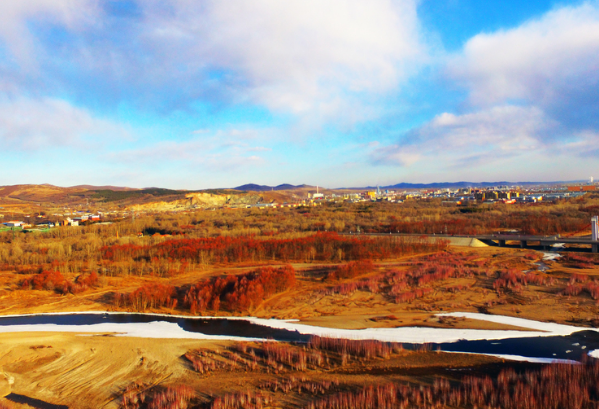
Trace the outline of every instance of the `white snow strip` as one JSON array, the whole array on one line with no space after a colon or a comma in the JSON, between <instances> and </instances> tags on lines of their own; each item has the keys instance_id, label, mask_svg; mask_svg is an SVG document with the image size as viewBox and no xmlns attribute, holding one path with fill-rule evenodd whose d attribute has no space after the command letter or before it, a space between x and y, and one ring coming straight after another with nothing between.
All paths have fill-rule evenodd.
<instances>
[{"instance_id":1,"label":"white snow strip","mask_svg":"<svg viewBox=\"0 0 599 409\"><path fill-rule=\"evenodd\" d=\"M516 361L535 363L542 363L553 364L557 363L566 364L580 364L580 362L574 360L562 359L543 358L533 357L526 357L517 355L501 354L480 354L484 355L496 357L502 359Z\"/></svg>"},{"instance_id":2,"label":"white snow strip","mask_svg":"<svg viewBox=\"0 0 599 409\"><path fill-rule=\"evenodd\" d=\"M539 335L531 335L534 336L544 336L565 335L569 335L575 332L585 330L598 330L593 328L586 328L547 322L543 322L520 318L507 316L483 314L481 313L457 312L438 314L436 315L440 316L457 317L483 321L492 322L500 324L515 326L544 332Z\"/></svg>"},{"instance_id":3,"label":"white snow strip","mask_svg":"<svg viewBox=\"0 0 599 409\"><path fill-rule=\"evenodd\" d=\"M366 339L393 342L421 344L426 343L448 343L463 340L497 340L515 338L558 336L565 336L581 330L598 330L573 326L541 322L513 317L461 312L438 314L438 316L446 316L461 317L526 328L533 331L503 330L487 330L444 328L410 327L390 328L373 328L357 330L339 329L313 326L300 323L296 320L265 319L253 317L205 317L169 316L182 318L206 320L213 319L243 320L270 328L296 331L300 334L336 338L362 340ZM117 332L124 336L154 338L169 338L251 340L263 339L226 336L215 336L185 331L176 324L159 321L148 323L107 323L88 325L65 325L43 324L0 326L0 332L23 332L28 331L77 332L84 333ZM116 314L125 315L130 313L80 312L75 314ZM59 314L37 314L40 315L67 315L71 313L61 313ZM166 315L154 314L143 314L159 317ZM32 316L36 314L30 314L12 317Z\"/></svg>"},{"instance_id":4,"label":"white snow strip","mask_svg":"<svg viewBox=\"0 0 599 409\"><path fill-rule=\"evenodd\" d=\"M588 355L594 358L595 358L599 359L599 349L595 349L597 350L592 350L588 352Z\"/></svg>"},{"instance_id":5,"label":"white snow strip","mask_svg":"<svg viewBox=\"0 0 599 409\"><path fill-rule=\"evenodd\" d=\"M556 260L557 259L563 257L559 254L555 253L544 253L543 260L548 261Z\"/></svg>"},{"instance_id":6,"label":"white snow strip","mask_svg":"<svg viewBox=\"0 0 599 409\"><path fill-rule=\"evenodd\" d=\"M461 340L495 340L512 338L543 337L550 336L569 335L575 332L590 329L573 326L529 320L520 318L473 313L456 312L436 315L445 316L462 317L531 329L532 331L502 330L487 330L440 328L410 327L390 328L377 328L357 330L336 329L310 326L301 323L269 319L251 318L247 319L256 324L292 331L297 331L301 334L336 338L359 339L372 339L382 341L410 343L442 343L455 342Z\"/></svg>"},{"instance_id":7,"label":"white snow strip","mask_svg":"<svg viewBox=\"0 0 599 409\"><path fill-rule=\"evenodd\" d=\"M29 332L57 332L80 333L90 333L95 334L104 333L113 333L117 336L123 336L145 338L172 339L224 340L245 341L266 341L262 338L253 338L229 336L219 336L211 335L195 332L188 332L184 330L176 324L162 321L156 321L149 323L106 323L86 325L67 325L45 324L16 325L12 326L0 326L0 333Z\"/></svg>"},{"instance_id":8,"label":"white snow strip","mask_svg":"<svg viewBox=\"0 0 599 409\"><path fill-rule=\"evenodd\" d=\"M515 361L535 363L547 363L551 364L553 363L576 364L580 364L580 362L574 360L562 359L549 358L531 357L527 357L518 355L504 354L480 353L471 352L453 351L445 351L444 349L443 353L469 354L470 355L480 355L496 357L502 359Z\"/></svg>"}]
</instances>

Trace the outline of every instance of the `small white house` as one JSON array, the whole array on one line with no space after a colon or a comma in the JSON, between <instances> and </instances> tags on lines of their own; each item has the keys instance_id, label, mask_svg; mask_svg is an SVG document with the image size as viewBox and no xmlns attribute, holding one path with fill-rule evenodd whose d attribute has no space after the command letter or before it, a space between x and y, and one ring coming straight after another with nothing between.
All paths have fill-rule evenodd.
<instances>
[{"instance_id":1,"label":"small white house","mask_svg":"<svg viewBox=\"0 0 599 409\"><path fill-rule=\"evenodd\" d=\"M20 221L10 221L2 224L6 225L4 226L11 227L21 227L24 223Z\"/></svg>"}]
</instances>

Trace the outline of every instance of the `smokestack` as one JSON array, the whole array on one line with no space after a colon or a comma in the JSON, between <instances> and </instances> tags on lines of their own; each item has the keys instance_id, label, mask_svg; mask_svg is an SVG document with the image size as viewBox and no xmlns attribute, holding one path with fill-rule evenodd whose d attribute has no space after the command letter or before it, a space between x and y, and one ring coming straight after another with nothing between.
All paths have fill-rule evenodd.
<instances>
[{"instance_id":1,"label":"smokestack","mask_svg":"<svg viewBox=\"0 0 599 409\"><path fill-rule=\"evenodd\" d=\"M599 216L595 216L591 218L592 235L592 239L593 241L597 241L599 238Z\"/></svg>"}]
</instances>

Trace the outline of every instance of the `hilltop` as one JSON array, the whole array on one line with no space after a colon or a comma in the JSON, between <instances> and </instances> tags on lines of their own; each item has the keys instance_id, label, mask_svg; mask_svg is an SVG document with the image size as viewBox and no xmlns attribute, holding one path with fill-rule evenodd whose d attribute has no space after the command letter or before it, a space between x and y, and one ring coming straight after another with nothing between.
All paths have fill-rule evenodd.
<instances>
[{"instance_id":1,"label":"hilltop","mask_svg":"<svg viewBox=\"0 0 599 409\"><path fill-rule=\"evenodd\" d=\"M233 188L233 189L237 190L246 191L271 191L290 190L308 188L312 188L314 187L306 184L299 185L281 184L276 186L260 185L251 183L247 184Z\"/></svg>"},{"instance_id":2,"label":"hilltop","mask_svg":"<svg viewBox=\"0 0 599 409\"><path fill-rule=\"evenodd\" d=\"M281 185L276 189L269 188L260 190L246 189L210 189L193 191L158 188L147 188L141 189L125 187L83 185L68 187L63 187L46 184L25 184L21 185L0 186L0 213L16 215L20 214L39 213L44 209L57 209L62 207L75 208L95 208L99 210L106 210L167 211L194 208L207 208L227 206L235 207L255 204L259 203L286 202L297 199L296 188L287 190Z\"/></svg>"}]
</instances>

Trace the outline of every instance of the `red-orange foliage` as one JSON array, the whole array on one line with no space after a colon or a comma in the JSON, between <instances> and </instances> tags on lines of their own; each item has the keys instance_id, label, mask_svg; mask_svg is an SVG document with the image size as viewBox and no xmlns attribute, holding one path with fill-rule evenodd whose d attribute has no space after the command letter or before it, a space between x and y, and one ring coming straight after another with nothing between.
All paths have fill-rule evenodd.
<instances>
[{"instance_id":1,"label":"red-orange foliage","mask_svg":"<svg viewBox=\"0 0 599 409\"><path fill-rule=\"evenodd\" d=\"M75 279L75 283L79 285L88 287L92 287L97 285L99 281L99 277L97 273L95 271L87 275L80 275Z\"/></svg>"},{"instance_id":2,"label":"red-orange foliage","mask_svg":"<svg viewBox=\"0 0 599 409\"><path fill-rule=\"evenodd\" d=\"M399 352L403 350L403 345L395 343L388 343L372 340L353 340L312 336L308 343L308 347L312 349L331 351L350 357L372 359L378 357L385 358L389 358L392 352Z\"/></svg>"},{"instance_id":3,"label":"red-orange foliage","mask_svg":"<svg viewBox=\"0 0 599 409\"><path fill-rule=\"evenodd\" d=\"M597 300L599 299L599 282L595 281L587 282L584 286L575 284L576 281L571 279L569 284L560 292L560 294L570 296L577 296L584 292L588 293L592 299Z\"/></svg>"},{"instance_id":4,"label":"red-orange foliage","mask_svg":"<svg viewBox=\"0 0 599 409\"><path fill-rule=\"evenodd\" d=\"M477 226L467 219L445 219L440 221L427 221L405 222L397 221L390 223L387 229L381 229L394 233L424 234L445 233L455 235L470 235L483 233L486 230L481 226Z\"/></svg>"},{"instance_id":5,"label":"red-orange foliage","mask_svg":"<svg viewBox=\"0 0 599 409\"><path fill-rule=\"evenodd\" d=\"M322 398L309 404L308 409L340 409L401 408L416 407L426 409L434 409L442 407L455 407L505 409L588 409L596 407L599 394L599 365L595 363L584 363L580 365L558 364L547 365L540 370L530 370L518 375L512 368L502 371L495 381L489 377L467 377L454 387L445 379L436 379L431 387L393 384L378 386L370 386L356 392L344 392Z\"/></svg>"},{"instance_id":6,"label":"red-orange foliage","mask_svg":"<svg viewBox=\"0 0 599 409\"><path fill-rule=\"evenodd\" d=\"M338 266L334 271L328 273L326 277L327 280L337 280L342 279L353 278L359 275L365 274L370 272L374 270L375 266L372 260L363 260L357 261L350 262L346 264Z\"/></svg>"},{"instance_id":7,"label":"red-orange foliage","mask_svg":"<svg viewBox=\"0 0 599 409\"><path fill-rule=\"evenodd\" d=\"M317 381L311 381L304 377L296 377L292 376L287 379L270 380L265 382L258 386L257 388L269 390L273 392L281 391L286 394L292 391L296 391L298 393L306 392L312 395L324 394L335 388L339 387L339 383L338 379Z\"/></svg>"},{"instance_id":8,"label":"red-orange foliage","mask_svg":"<svg viewBox=\"0 0 599 409\"><path fill-rule=\"evenodd\" d=\"M180 385L170 386L165 388L161 387L156 387L148 389L143 385L133 384L126 388L121 398L120 408L125 409L188 409L189 403L196 395L193 389L185 385Z\"/></svg>"},{"instance_id":9,"label":"red-orange foliage","mask_svg":"<svg viewBox=\"0 0 599 409\"><path fill-rule=\"evenodd\" d=\"M154 393L148 406L148 409L184 409L188 408L189 401L195 397L195 392L189 387L185 385L178 385L176 386L168 387L165 389Z\"/></svg>"},{"instance_id":10,"label":"red-orange foliage","mask_svg":"<svg viewBox=\"0 0 599 409\"><path fill-rule=\"evenodd\" d=\"M539 258L535 253L526 253L523 257L524 259L529 260L535 260Z\"/></svg>"},{"instance_id":11,"label":"red-orange foliage","mask_svg":"<svg viewBox=\"0 0 599 409\"><path fill-rule=\"evenodd\" d=\"M599 264L599 257L592 255L585 255L581 254L567 253L559 261L571 267L583 269L589 269L593 268Z\"/></svg>"},{"instance_id":12,"label":"red-orange foliage","mask_svg":"<svg viewBox=\"0 0 599 409\"><path fill-rule=\"evenodd\" d=\"M498 291L506 289L516 292L520 291L522 287L531 284L540 286L553 283L551 282L553 281L541 275L532 272L526 273L520 272L516 270L502 271L493 284L493 288Z\"/></svg>"},{"instance_id":13,"label":"red-orange foliage","mask_svg":"<svg viewBox=\"0 0 599 409\"><path fill-rule=\"evenodd\" d=\"M583 283L587 281L589 277L587 275L581 274L572 274L570 278L569 283L572 284L579 282L579 283Z\"/></svg>"},{"instance_id":14,"label":"red-orange foliage","mask_svg":"<svg viewBox=\"0 0 599 409\"><path fill-rule=\"evenodd\" d=\"M589 222L586 214L577 212L568 216L549 211L536 211L526 210L497 216L486 212L468 215L455 215L448 218L444 217L434 221L428 220L406 222L394 220L387 224L371 230L381 232L420 234L446 233L453 235L469 235L490 233L498 229L516 229L525 234L537 235L541 234L554 234L579 231L587 226ZM582 212L587 211L580 208Z\"/></svg>"},{"instance_id":15,"label":"red-orange foliage","mask_svg":"<svg viewBox=\"0 0 599 409\"><path fill-rule=\"evenodd\" d=\"M595 282L590 282L585 285L584 290L589 293L589 294L594 300L598 300L599 298L599 283Z\"/></svg>"},{"instance_id":16,"label":"red-orange foliage","mask_svg":"<svg viewBox=\"0 0 599 409\"><path fill-rule=\"evenodd\" d=\"M303 346L294 346L284 343L270 341L254 346L250 346L246 343L237 343L224 352L220 352L220 356L208 350L189 350L184 357L189 360L195 371L204 374L216 371L234 371L239 370L248 371L265 370L269 373L271 369L277 372L286 370L301 371L323 367L326 359L320 351L310 350Z\"/></svg>"},{"instance_id":17,"label":"red-orange foliage","mask_svg":"<svg viewBox=\"0 0 599 409\"><path fill-rule=\"evenodd\" d=\"M74 282L69 282L59 271L42 271L42 272L30 278L24 280L21 284L22 288L29 288L37 290L44 290L55 291L64 294L70 293L75 294L83 291L91 287L97 286L99 282L98 274L95 271L88 275L81 275L76 278Z\"/></svg>"},{"instance_id":18,"label":"red-orange foliage","mask_svg":"<svg viewBox=\"0 0 599 409\"><path fill-rule=\"evenodd\" d=\"M334 294L340 294L347 295L359 290L383 294L398 303L410 302L423 297L433 292L432 285L437 282L454 278L471 278L482 274L489 275L489 270L481 269L472 257L457 253L457 254L440 252L421 258L410 271L403 271L393 270L385 274L374 276L364 280L348 282L327 289L322 292L327 295ZM447 288L448 292L454 293L468 289L472 285L459 285ZM352 263L342 266L339 270L348 275L347 270L352 271L352 268L348 268ZM337 277L337 271L332 271L328 276Z\"/></svg>"},{"instance_id":19,"label":"red-orange foliage","mask_svg":"<svg viewBox=\"0 0 599 409\"><path fill-rule=\"evenodd\" d=\"M427 287L425 288L417 288L410 291L398 294L395 298L395 302L397 303L410 302L418 298L421 298L433 292L433 288Z\"/></svg>"},{"instance_id":20,"label":"red-orange foliage","mask_svg":"<svg viewBox=\"0 0 599 409\"><path fill-rule=\"evenodd\" d=\"M577 296L578 295L582 292L583 288L582 286L569 284L566 287L562 292L563 295L573 296Z\"/></svg>"},{"instance_id":21,"label":"red-orange foliage","mask_svg":"<svg viewBox=\"0 0 599 409\"><path fill-rule=\"evenodd\" d=\"M257 409L265 408L271 401L269 397L260 393L257 393L248 391L244 393L239 393L227 394L221 397L214 398L209 407L211 409Z\"/></svg>"},{"instance_id":22,"label":"red-orange foliage","mask_svg":"<svg viewBox=\"0 0 599 409\"><path fill-rule=\"evenodd\" d=\"M114 297L114 302L117 307L122 306L134 308L135 310L142 311L146 310L148 308L156 308L160 307L175 308L177 304L176 293L175 287L168 285L154 283L152 284L147 284L128 294L117 293Z\"/></svg>"},{"instance_id":23,"label":"red-orange foliage","mask_svg":"<svg viewBox=\"0 0 599 409\"><path fill-rule=\"evenodd\" d=\"M102 257L107 260L118 261L130 259L150 261L154 258L163 259L185 260L200 263L234 263L265 260L302 261L323 260L321 261L348 260L382 259L420 252L441 250L447 246L443 241L433 243L429 241L410 238L352 237L339 235L331 231L295 239L274 239L260 240L250 236L168 240L159 244L143 246L127 244L102 247Z\"/></svg>"},{"instance_id":24,"label":"red-orange foliage","mask_svg":"<svg viewBox=\"0 0 599 409\"><path fill-rule=\"evenodd\" d=\"M213 357L213 354L204 350L190 350L183 356L188 360L195 371L201 374L210 373L219 370L234 371L237 367L237 361L230 363Z\"/></svg>"},{"instance_id":25,"label":"red-orange foliage","mask_svg":"<svg viewBox=\"0 0 599 409\"><path fill-rule=\"evenodd\" d=\"M31 288L37 290L48 290L52 291L58 288L62 288L66 280L60 272L56 271L42 271L42 272L30 278L23 280L22 285L23 288Z\"/></svg>"},{"instance_id":26,"label":"red-orange foliage","mask_svg":"<svg viewBox=\"0 0 599 409\"><path fill-rule=\"evenodd\" d=\"M267 342L263 344L262 349L266 359L267 365L276 369L280 367L282 364L287 366L294 370L301 371L308 369L308 366L319 367L324 363L324 357L319 351L307 351L302 348L294 348L282 343L274 342Z\"/></svg>"},{"instance_id":27,"label":"red-orange foliage","mask_svg":"<svg viewBox=\"0 0 599 409\"><path fill-rule=\"evenodd\" d=\"M294 287L296 282L294 269L290 265L279 268L267 267L258 269L250 273L239 275L230 275L201 281L189 288L184 297L185 306L189 308L192 313L203 312L210 309L216 311L221 308L232 311L245 311L259 304L267 297Z\"/></svg>"}]
</instances>

